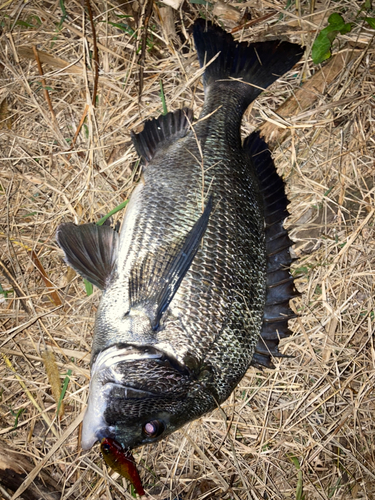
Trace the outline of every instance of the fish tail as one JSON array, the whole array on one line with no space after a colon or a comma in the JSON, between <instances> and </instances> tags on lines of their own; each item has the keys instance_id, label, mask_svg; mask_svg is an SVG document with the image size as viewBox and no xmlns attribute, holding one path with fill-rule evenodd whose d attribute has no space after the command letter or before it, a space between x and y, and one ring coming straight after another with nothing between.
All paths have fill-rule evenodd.
<instances>
[{"instance_id":1,"label":"fish tail","mask_svg":"<svg viewBox=\"0 0 375 500\"><path fill-rule=\"evenodd\" d=\"M293 260L289 250L293 243L283 225L284 220L289 214L287 208L289 202L286 196L284 182L277 172L270 152L267 145L261 138L258 132L253 132L244 142L244 149L250 156L257 175L260 191L262 195L264 211L267 261L267 279L266 300L262 327L251 365L273 367L270 357L285 357L278 350L279 339L287 337L292 333L288 327L288 320L296 317L289 305L290 299L299 296L299 292L295 289L293 277L290 272L290 266Z\"/></svg>"},{"instance_id":2,"label":"fish tail","mask_svg":"<svg viewBox=\"0 0 375 500\"><path fill-rule=\"evenodd\" d=\"M198 19L194 25L194 38L201 68L217 55L215 60L206 67L203 79L205 90L218 83L237 87L244 96L246 106L250 104L261 92L294 66L302 56L303 50L299 45L277 40L249 44L243 42L239 43L235 41L231 35L215 25L202 19Z\"/></svg>"}]
</instances>

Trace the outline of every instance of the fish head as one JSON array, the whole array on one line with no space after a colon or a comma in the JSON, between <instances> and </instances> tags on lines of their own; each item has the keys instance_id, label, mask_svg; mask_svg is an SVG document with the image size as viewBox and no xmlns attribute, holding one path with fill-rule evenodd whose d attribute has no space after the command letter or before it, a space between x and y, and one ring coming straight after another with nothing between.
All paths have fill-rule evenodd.
<instances>
[{"instance_id":1,"label":"fish head","mask_svg":"<svg viewBox=\"0 0 375 500\"><path fill-rule=\"evenodd\" d=\"M98 441L108 438L115 440L125 449L132 449L142 445L155 442L170 434L191 420L196 418L213 406L213 398L198 378L185 368L177 365L170 357L152 348L142 348L113 346L99 354L92 367L88 405L82 426L82 449L89 449Z\"/></svg>"}]
</instances>

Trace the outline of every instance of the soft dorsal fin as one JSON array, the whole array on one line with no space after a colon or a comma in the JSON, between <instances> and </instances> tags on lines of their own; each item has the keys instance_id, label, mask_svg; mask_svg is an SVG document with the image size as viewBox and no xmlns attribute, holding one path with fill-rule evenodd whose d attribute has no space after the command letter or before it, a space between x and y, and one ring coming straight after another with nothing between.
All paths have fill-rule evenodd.
<instances>
[{"instance_id":1,"label":"soft dorsal fin","mask_svg":"<svg viewBox=\"0 0 375 500\"><path fill-rule=\"evenodd\" d=\"M131 307L140 305L146 308L152 326L155 331L158 327L162 316L167 309L192 263L208 225L209 218L212 208L212 195L209 199L204 211L192 228L187 234L185 238L181 240L174 245L162 246L158 249L158 255L152 255L148 254L141 264L133 268L131 273L129 285Z\"/></svg>"},{"instance_id":2,"label":"soft dorsal fin","mask_svg":"<svg viewBox=\"0 0 375 500\"><path fill-rule=\"evenodd\" d=\"M287 231L283 226L283 222L288 215L287 206L289 202L285 193L284 182L278 174L267 145L260 137L258 133L254 132L244 141L244 148L251 157L253 165L256 171L263 200L264 207L267 261L267 281L266 302L264 312L262 328L252 361L253 366L264 366L272 368L271 356L276 357L285 357L278 350L279 339L289 336L291 332L288 327L288 320L296 316L289 306L290 299L299 295L294 286L294 281L290 271L290 266L293 260L289 250L293 243L290 239Z\"/></svg>"},{"instance_id":3,"label":"soft dorsal fin","mask_svg":"<svg viewBox=\"0 0 375 500\"><path fill-rule=\"evenodd\" d=\"M102 289L106 288L109 279L116 263L119 237L117 232L107 225L99 226L95 224L90 224L76 225L72 223L63 223L57 228L56 239L58 244L65 254L65 259L68 264L83 277L99 288Z\"/></svg>"},{"instance_id":4,"label":"soft dorsal fin","mask_svg":"<svg viewBox=\"0 0 375 500\"><path fill-rule=\"evenodd\" d=\"M160 116L156 119L152 119L145 122L143 131L138 134L131 132L131 137L137 152L146 162L150 162L155 155L157 151L161 149L180 138L184 137L189 129L191 123L193 119L193 111L188 108L183 108Z\"/></svg>"}]
</instances>

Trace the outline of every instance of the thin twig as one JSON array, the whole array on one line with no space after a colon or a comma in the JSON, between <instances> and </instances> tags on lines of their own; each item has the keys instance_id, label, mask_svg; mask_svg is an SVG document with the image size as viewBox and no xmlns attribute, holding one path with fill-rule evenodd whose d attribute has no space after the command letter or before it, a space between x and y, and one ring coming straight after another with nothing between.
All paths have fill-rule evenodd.
<instances>
[{"instance_id":1,"label":"thin twig","mask_svg":"<svg viewBox=\"0 0 375 500\"><path fill-rule=\"evenodd\" d=\"M144 14L142 20L142 25L143 30L141 40L141 51L139 59L139 93L138 97L140 102L142 96L144 79L143 81L145 61L148 30L149 21L152 13L153 0L145 0Z\"/></svg>"},{"instance_id":2,"label":"thin twig","mask_svg":"<svg viewBox=\"0 0 375 500\"><path fill-rule=\"evenodd\" d=\"M99 57L97 43L97 39L95 26L93 18L93 15L91 7L90 0L85 0L86 5L90 21L92 31L93 47L93 53L92 62L94 70L94 84L92 98L92 104L95 108L96 104L96 101L98 85L99 73Z\"/></svg>"},{"instance_id":3,"label":"thin twig","mask_svg":"<svg viewBox=\"0 0 375 500\"><path fill-rule=\"evenodd\" d=\"M41 82L43 90L44 95L48 105L51 115L52 120L55 126L58 127L56 117L48 91L46 82L43 76L44 75L43 71L39 57L38 52L35 46L33 46L33 50L37 64L39 73L42 78L41 77Z\"/></svg>"},{"instance_id":4,"label":"thin twig","mask_svg":"<svg viewBox=\"0 0 375 500\"><path fill-rule=\"evenodd\" d=\"M251 20L242 25L236 27L231 30L232 35L233 34L241 30L246 29L257 24L264 22L264 21L269 19L276 15L278 13L275 11L261 17Z\"/></svg>"},{"instance_id":5,"label":"thin twig","mask_svg":"<svg viewBox=\"0 0 375 500\"><path fill-rule=\"evenodd\" d=\"M87 115L89 109L89 105L87 104L86 104L81 118L78 126L73 139L72 142L71 148L73 148L75 144L79 134L84 122ZM70 156L67 158L70 159Z\"/></svg>"},{"instance_id":6,"label":"thin twig","mask_svg":"<svg viewBox=\"0 0 375 500\"><path fill-rule=\"evenodd\" d=\"M17 296L19 297L21 305L25 311L26 313L31 314L31 310L28 306L24 297L26 297L22 290L14 278L4 262L0 259L0 268L2 273L6 279L7 279L14 290Z\"/></svg>"}]
</instances>

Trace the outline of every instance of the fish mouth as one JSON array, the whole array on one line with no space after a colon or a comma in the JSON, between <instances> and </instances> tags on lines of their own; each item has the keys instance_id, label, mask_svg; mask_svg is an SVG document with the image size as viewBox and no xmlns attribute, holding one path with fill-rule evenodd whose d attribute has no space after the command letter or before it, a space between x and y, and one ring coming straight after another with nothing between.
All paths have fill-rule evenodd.
<instances>
[{"instance_id":1,"label":"fish mouth","mask_svg":"<svg viewBox=\"0 0 375 500\"><path fill-rule=\"evenodd\" d=\"M121 391L124 397L142 398L153 396L152 392L147 391L124 385L121 375L115 368L117 364L145 360L161 360L164 356L161 352L157 352L153 349L143 348L139 349L133 346L112 346L104 351L100 352L92 366L88 402L82 425L82 432L81 443L82 449L87 450L91 448L97 440L101 441L104 438L110 438L114 437L114 428L108 425L104 417L105 410L107 406L108 399L113 390Z\"/></svg>"}]
</instances>

